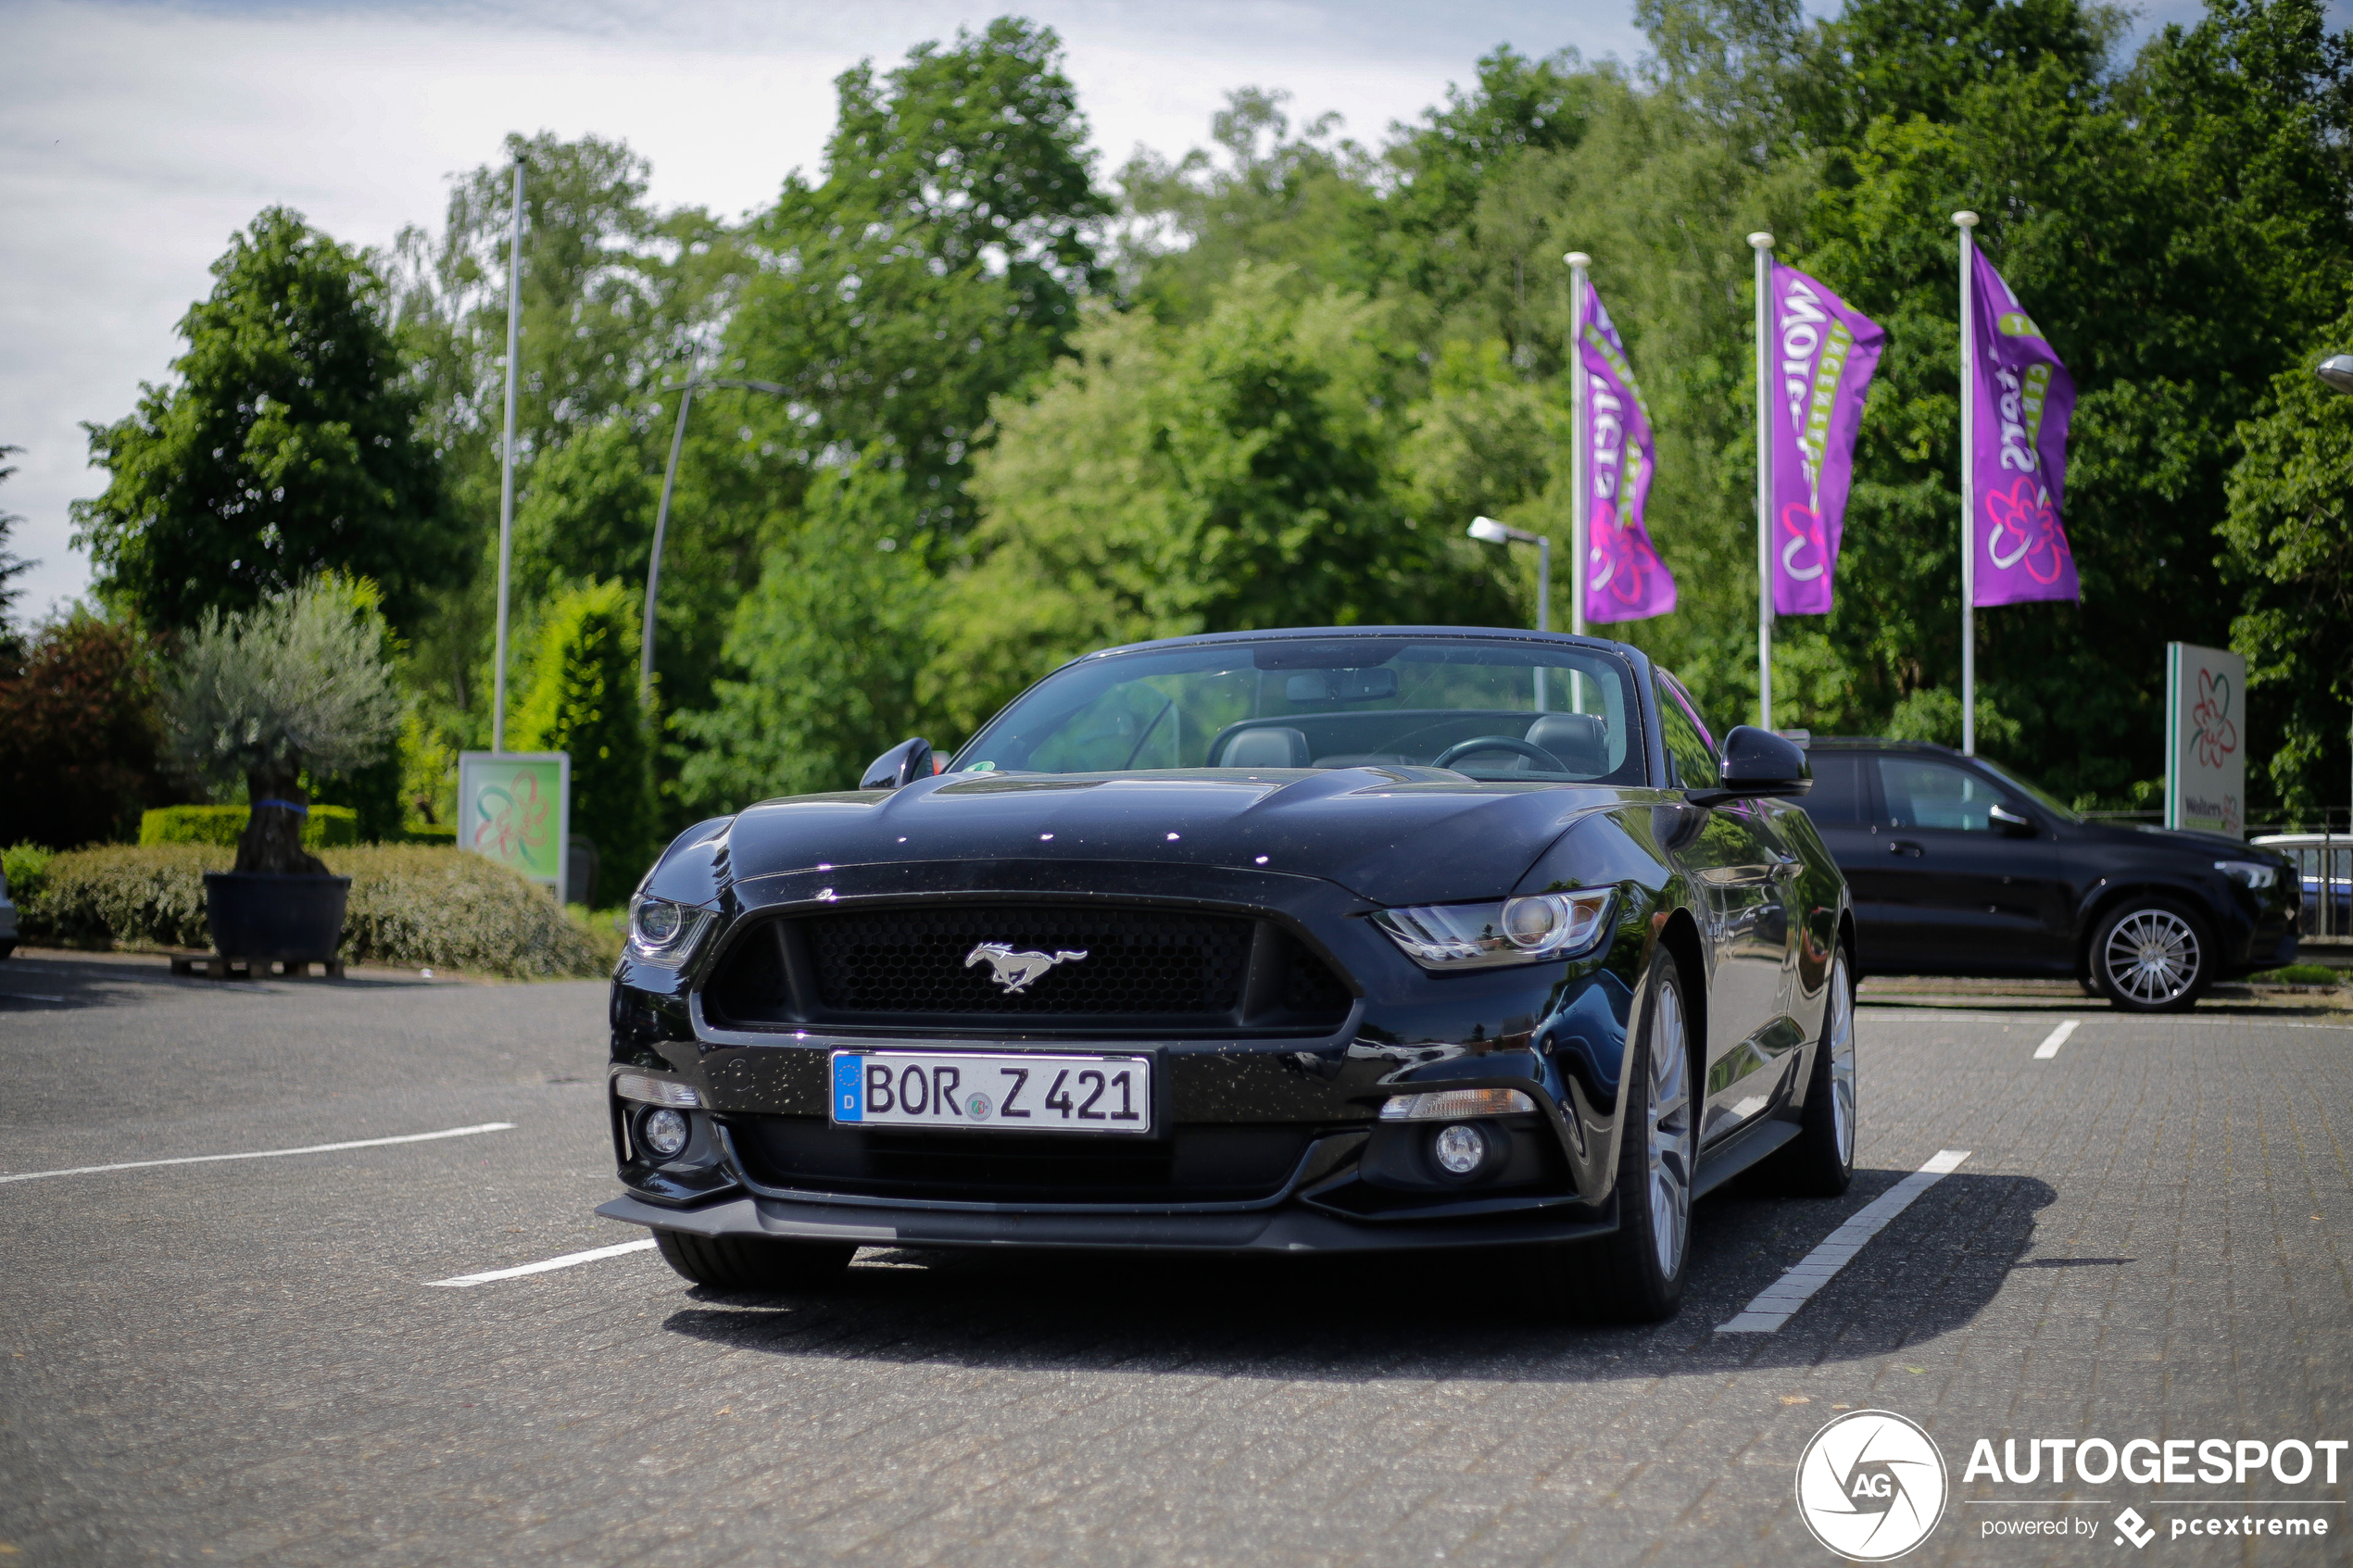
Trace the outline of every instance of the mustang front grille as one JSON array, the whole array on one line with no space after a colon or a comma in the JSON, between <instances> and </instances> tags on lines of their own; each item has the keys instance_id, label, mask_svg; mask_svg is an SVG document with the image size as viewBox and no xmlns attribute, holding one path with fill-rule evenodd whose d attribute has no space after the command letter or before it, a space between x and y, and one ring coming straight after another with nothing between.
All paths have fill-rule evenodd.
<instances>
[{"instance_id":1,"label":"mustang front grille","mask_svg":"<svg viewBox=\"0 0 2353 1568\"><path fill-rule=\"evenodd\" d=\"M1212 1032L1239 1029L1328 1030L1345 1020L1353 997L1341 978L1286 929L1244 915L1114 906L938 902L784 917L740 935L704 987L705 1008L718 1022L1004 1028L1036 1032Z\"/></svg>"}]
</instances>

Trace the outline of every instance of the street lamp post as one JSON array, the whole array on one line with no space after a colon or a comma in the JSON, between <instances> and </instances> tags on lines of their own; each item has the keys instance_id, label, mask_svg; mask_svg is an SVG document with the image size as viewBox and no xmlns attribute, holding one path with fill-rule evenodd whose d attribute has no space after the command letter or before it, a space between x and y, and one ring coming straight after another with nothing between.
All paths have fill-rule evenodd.
<instances>
[{"instance_id":1,"label":"street lamp post","mask_svg":"<svg viewBox=\"0 0 2353 1568\"><path fill-rule=\"evenodd\" d=\"M672 390L679 392L679 403L651 547L641 637L640 705L651 707L656 607L668 517L688 412L696 390L702 387L726 387L789 396L789 389L778 383L754 380L701 376L691 371L687 380Z\"/></svg>"}]
</instances>

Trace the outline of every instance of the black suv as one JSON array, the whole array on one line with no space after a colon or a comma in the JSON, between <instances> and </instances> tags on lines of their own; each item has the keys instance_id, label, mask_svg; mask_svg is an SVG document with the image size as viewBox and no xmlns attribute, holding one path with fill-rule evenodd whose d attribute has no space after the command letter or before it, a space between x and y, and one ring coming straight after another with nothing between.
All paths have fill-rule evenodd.
<instances>
[{"instance_id":1,"label":"black suv","mask_svg":"<svg viewBox=\"0 0 2353 1568\"><path fill-rule=\"evenodd\" d=\"M1801 801L1851 884L1860 969L1882 972L2078 977L2121 1010L2159 1010L2187 1008L2216 979L2289 963L2296 958L2297 883L2292 862L2275 852L2217 834L2091 822L2009 771L1936 745L1866 739L1816 738L1809 746L1815 785Z\"/></svg>"}]
</instances>

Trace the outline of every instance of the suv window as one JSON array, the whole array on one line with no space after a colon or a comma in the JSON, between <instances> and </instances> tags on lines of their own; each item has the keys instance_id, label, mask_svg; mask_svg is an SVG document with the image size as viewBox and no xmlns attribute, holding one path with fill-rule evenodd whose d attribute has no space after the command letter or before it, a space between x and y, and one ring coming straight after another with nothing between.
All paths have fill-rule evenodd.
<instances>
[{"instance_id":1,"label":"suv window","mask_svg":"<svg viewBox=\"0 0 2353 1568\"><path fill-rule=\"evenodd\" d=\"M1876 762L1890 824L1902 828L1990 832L1994 827L1988 813L1994 804L2009 804L1995 785L1980 775L1943 762L1912 757L1882 756Z\"/></svg>"},{"instance_id":2,"label":"suv window","mask_svg":"<svg viewBox=\"0 0 2353 1568\"><path fill-rule=\"evenodd\" d=\"M1666 757L1667 787L1683 789L1714 787L1719 780L1715 744L1686 693L1671 676L1660 671L1656 686Z\"/></svg>"},{"instance_id":3,"label":"suv window","mask_svg":"<svg viewBox=\"0 0 2353 1568\"><path fill-rule=\"evenodd\" d=\"M1809 756L1814 782L1811 791L1794 801L1818 826L1865 826L1872 820L1862 756L1818 749Z\"/></svg>"}]
</instances>

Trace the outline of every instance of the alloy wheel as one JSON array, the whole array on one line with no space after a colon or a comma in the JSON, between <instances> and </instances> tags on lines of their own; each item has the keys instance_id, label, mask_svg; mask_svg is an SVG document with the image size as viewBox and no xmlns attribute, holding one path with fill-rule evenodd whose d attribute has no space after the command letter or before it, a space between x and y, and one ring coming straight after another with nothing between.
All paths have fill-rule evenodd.
<instances>
[{"instance_id":1,"label":"alloy wheel","mask_svg":"<svg viewBox=\"0 0 2353 1568\"><path fill-rule=\"evenodd\" d=\"M1830 1071L1834 1136L1841 1163L1853 1166L1857 1121L1856 1110L1856 1049L1851 977L1843 953L1834 960L1826 1031L1830 1053Z\"/></svg>"},{"instance_id":2,"label":"alloy wheel","mask_svg":"<svg viewBox=\"0 0 2353 1568\"><path fill-rule=\"evenodd\" d=\"M2159 1004L2178 999L2196 979L2202 959L2196 935L2186 920L2167 909L2143 909L2116 922L2106 944L2103 958L2107 977L2117 992L2140 1004Z\"/></svg>"},{"instance_id":3,"label":"alloy wheel","mask_svg":"<svg viewBox=\"0 0 2353 1568\"><path fill-rule=\"evenodd\" d=\"M1661 986L1655 998L1650 1039L1646 1160L1653 1238L1662 1276L1671 1280L1678 1275L1687 1238L1692 1184L1692 1130L1689 1054L1684 1018L1677 987L1671 983Z\"/></svg>"}]
</instances>

